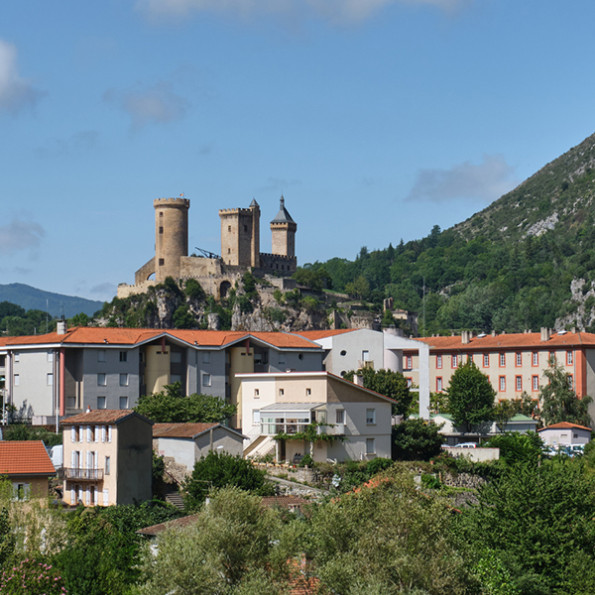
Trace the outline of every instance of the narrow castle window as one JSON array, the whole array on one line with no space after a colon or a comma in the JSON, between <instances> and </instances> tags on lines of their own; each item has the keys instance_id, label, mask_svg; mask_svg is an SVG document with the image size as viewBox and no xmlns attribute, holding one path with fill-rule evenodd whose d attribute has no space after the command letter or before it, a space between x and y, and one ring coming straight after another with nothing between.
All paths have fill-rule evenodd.
<instances>
[{"instance_id":1,"label":"narrow castle window","mask_svg":"<svg viewBox=\"0 0 595 595\"><path fill-rule=\"evenodd\" d=\"M161 225L159 228L159 234L163 234L163 228Z\"/></svg>"},{"instance_id":2,"label":"narrow castle window","mask_svg":"<svg viewBox=\"0 0 595 595\"><path fill-rule=\"evenodd\" d=\"M161 258L159 260L159 266L163 266L164 264L164 260L165 259Z\"/></svg>"}]
</instances>

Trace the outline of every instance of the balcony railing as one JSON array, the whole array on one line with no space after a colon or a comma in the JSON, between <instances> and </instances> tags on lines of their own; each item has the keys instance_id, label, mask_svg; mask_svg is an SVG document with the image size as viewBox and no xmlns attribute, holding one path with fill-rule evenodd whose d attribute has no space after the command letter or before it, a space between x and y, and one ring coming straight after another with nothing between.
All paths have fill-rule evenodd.
<instances>
[{"instance_id":1,"label":"balcony railing","mask_svg":"<svg viewBox=\"0 0 595 595\"><path fill-rule=\"evenodd\" d=\"M99 481L103 480L104 473L104 469L95 469L73 468L64 468L64 477L71 480L90 481Z\"/></svg>"},{"instance_id":2,"label":"balcony railing","mask_svg":"<svg viewBox=\"0 0 595 595\"><path fill-rule=\"evenodd\" d=\"M320 434L325 434L331 436L339 436L345 434L345 424L341 423L335 424L324 424L317 426L317 434L322 435Z\"/></svg>"},{"instance_id":3,"label":"balcony railing","mask_svg":"<svg viewBox=\"0 0 595 595\"><path fill-rule=\"evenodd\" d=\"M359 367L359 369L370 368L370 369L374 369L374 361L372 360L360 360L358 361Z\"/></svg>"}]
</instances>

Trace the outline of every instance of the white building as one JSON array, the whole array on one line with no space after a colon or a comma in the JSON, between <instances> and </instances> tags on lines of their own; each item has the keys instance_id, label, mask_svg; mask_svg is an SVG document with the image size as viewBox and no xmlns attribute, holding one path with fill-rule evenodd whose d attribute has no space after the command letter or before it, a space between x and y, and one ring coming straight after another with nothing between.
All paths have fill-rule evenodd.
<instances>
[{"instance_id":1,"label":"white building","mask_svg":"<svg viewBox=\"0 0 595 595\"><path fill-rule=\"evenodd\" d=\"M243 432L246 436L244 456L260 456L273 453L277 461L292 461L308 454L316 461L326 461L365 460L377 457L391 458L391 408L394 400L327 372L289 372L280 374L238 374L237 378L241 381Z\"/></svg>"}]
</instances>

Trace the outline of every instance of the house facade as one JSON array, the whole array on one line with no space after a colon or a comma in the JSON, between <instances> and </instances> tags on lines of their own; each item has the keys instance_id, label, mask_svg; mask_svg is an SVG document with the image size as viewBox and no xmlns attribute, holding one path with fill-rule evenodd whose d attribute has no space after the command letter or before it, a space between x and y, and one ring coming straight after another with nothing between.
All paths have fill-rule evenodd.
<instances>
[{"instance_id":1,"label":"house facade","mask_svg":"<svg viewBox=\"0 0 595 595\"><path fill-rule=\"evenodd\" d=\"M562 446L585 445L590 441L592 432L591 428L568 422L560 422L538 430L539 435L546 445L556 447Z\"/></svg>"},{"instance_id":2,"label":"house facade","mask_svg":"<svg viewBox=\"0 0 595 595\"><path fill-rule=\"evenodd\" d=\"M243 452L243 444L244 436L237 430L215 423L155 423L153 427L153 449L158 455L172 458L177 464L185 467L188 474L192 472L195 464L201 457L205 457L211 451L221 454L225 453L240 457Z\"/></svg>"},{"instance_id":3,"label":"house facade","mask_svg":"<svg viewBox=\"0 0 595 595\"><path fill-rule=\"evenodd\" d=\"M14 499L25 500L31 498L47 498L49 491L49 480L56 472L48 453L42 441L0 441L0 475L6 477L12 484Z\"/></svg>"},{"instance_id":4,"label":"house facade","mask_svg":"<svg viewBox=\"0 0 595 595\"><path fill-rule=\"evenodd\" d=\"M497 401L517 399L525 392L533 399L537 400L541 388L547 381L545 374L551 360L562 366L568 377L568 381L579 398L588 395L595 396L595 334L591 333L561 331L556 333L543 328L540 333L483 334L475 335L467 332L454 336L418 338L429 346L430 354L429 361L430 387L433 392L444 392L448 387L452 376L460 364L470 359L489 379L495 391ZM403 374L416 383L418 362L416 352L403 350ZM590 416L595 417L595 405L591 404Z\"/></svg>"},{"instance_id":5,"label":"house facade","mask_svg":"<svg viewBox=\"0 0 595 595\"><path fill-rule=\"evenodd\" d=\"M54 333L24 337L4 337L0 339L0 375L4 375L5 402L15 406L24 417L40 424L53 423L57 417L74 415L88 409L132 409L141 395L162 391L166 385L179 381L185 394L199 393L217 396L235 404L239 403L239 384L234 375L241 372L275 372L289 370L322 370L323 349L316 343L298 335L276 332L249 333L241 331L174 330L81 327L70 329L62 322Z\"/></svg>"},{"instance_id":6,"label":"house facade","mask_svg":"<svg viewBox=\"0 0 595 595\"><path fill-rule=\"evenodd\" d=\"M63 500L71 506L81 503L86 506L105 506L136 503L150 499L152 494L152 422L134 412L126 410L94 410L67 418L62 423L63 433L64 465Z\"/></svg>"},{"instance_id":7,"label":"house facade","mask_svg":"<svg viewBox=\"0 0 595 595\"><path fill-rule=\"evenodd\" d=\"M244 455L254 457L272 453L278 461L292 461L308 454L316 461L366 460L378 457L391 458L391 412L392 400L328 372L288 372L267 374L240 374L242 397L242 433L246 435Z\"/></svg>"}]
</instances>

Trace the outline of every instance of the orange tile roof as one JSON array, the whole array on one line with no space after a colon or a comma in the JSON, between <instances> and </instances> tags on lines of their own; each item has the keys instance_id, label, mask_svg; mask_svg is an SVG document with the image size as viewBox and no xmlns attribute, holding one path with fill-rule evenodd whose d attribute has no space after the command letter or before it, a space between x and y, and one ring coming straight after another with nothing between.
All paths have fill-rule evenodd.
<instances>
[{"instance_id":1,"label":"orange tile roof","mask_svg":"<svg viewBox=\"0 0 595 595\"><path fill-rule=\"evenodd\" d=\"M217 423L155 423L153 426L153 437L156 438L160 437L183 438L194 438L195 436L220 425Z\"/></svg>"},{"instance_id":2,"label":"orange tile roof","mask_svg":"<svg viewBox=\"0 0 595 595\"><path fill-rule=\"evenodd\" d=\"M301 331L294 333L302 336L314 341L324 338L337 335L355 331L359 329L335 329L331 330L323 330Z\"/></svg>"},{"instance_id":3,"label":"orange tile roof","mask_svg":"<svg viewBox=\"0 0 595 595\"><path fill-rule=\"evenodd\" d=\"M553 424L540 429L537 431L539 432L550 429L580 429L585 430L591 432L592 430L591 428L577 424L572 423L568 422L558 422L560 423Z\"/></svg>"},{"instance_id":4,"label":"orange tile roof","mask_svg":"<svg viewBox=\"0 0 595 595\"><path fill-rule=\"evenodd\" d=\"M97 410L92 410L72 416L61 421L61 425L65 426L79 424L115 424L127 417L133 415L143 419L152 424L149 420L131 410L121 410L95 409Z\"/></svg>"},{"instance_id":5,"label":"orange tile roof","mask_svg":"<svg viewBox=\"0 0 595 595\"><path fill-rule=\"evenodd\" d=\"M187 343L202 346L220 347L251 338L264 342L279 348L314 349L321 349L318 345L308 339L297 334L278 332L215 331L204 330L156 329L146 329L103 327L73 327L64 334L59 334L55 332L39 335L11 337L1 337L0 346L20 346L58 343L66 345L87 344L135 345L144 342L158 339L162 336L178 339Z\"/></svg>"},{"instance_id":6,"label":"orange tile roof","mask_svg":"<svg viewBox=\"0 0 595 595\"><path fill-rule=\"evenodd\" d=\"M54 475L56 471L42 441L0 441L0 474L5 475Z\"/></svg>"},{"instance_id":7,"label":"orange tile roof","mask_svg":"<svg viewBox=\"0 0 595 595\"><path fill-rule=\"evenodd\" d=\"M530 348L535 349L545 349L581 346L590 346L595 347L595 334L582 332L573 333L567 332L562 334L555 333L546 341L541 341L541 333L516 333L493 335L487 335L483 337L473 336L467 344L462 343L461 335L441 337L423 337L415 339L429 345L432 350L466 351L516 349Z\"/></svg>"}]
</instances>

